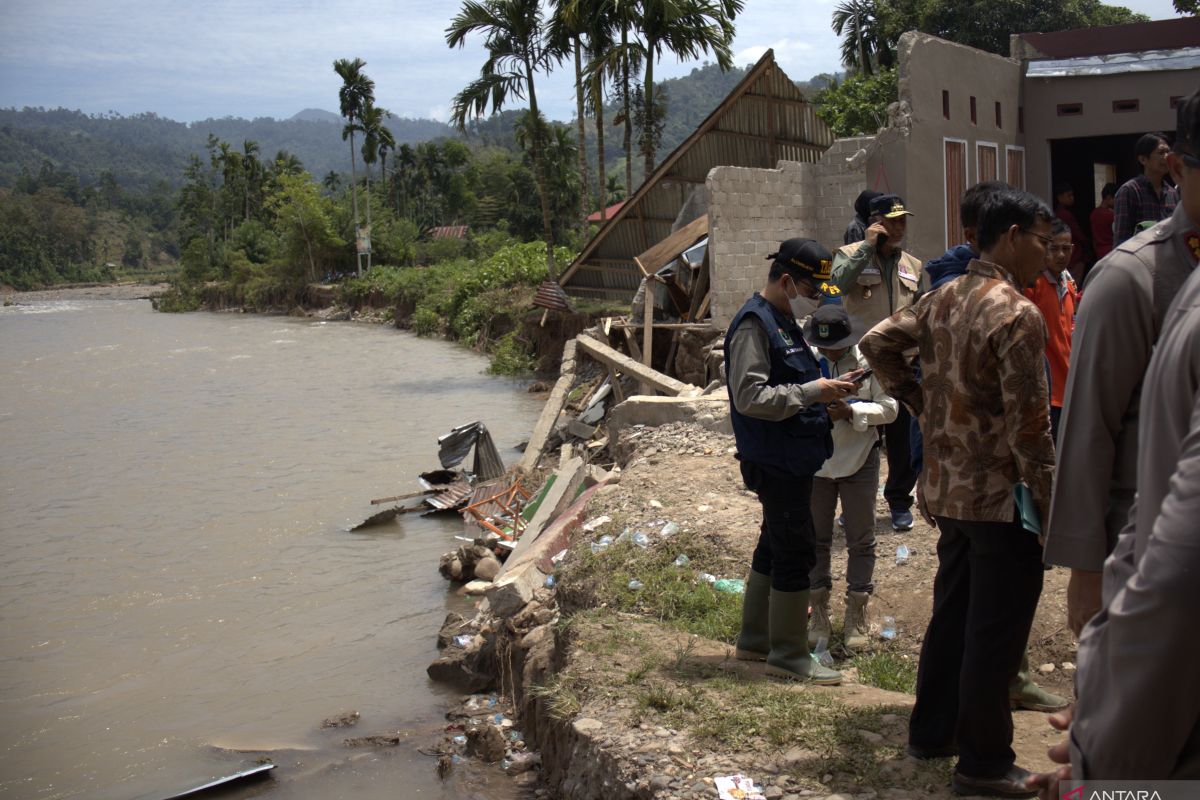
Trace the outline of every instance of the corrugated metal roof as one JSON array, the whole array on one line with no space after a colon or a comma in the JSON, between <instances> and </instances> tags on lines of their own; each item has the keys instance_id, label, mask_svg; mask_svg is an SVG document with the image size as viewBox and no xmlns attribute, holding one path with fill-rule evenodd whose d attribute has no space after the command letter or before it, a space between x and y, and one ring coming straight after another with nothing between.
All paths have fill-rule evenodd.
<instances>
[{"instance_id":1,"label":"corrugated metal roof","mask_svg":"<svg viewBox=\"0 0 1200 800\"><path fill-rule=\"evenodd\" d=\"M668 236L678 213L694 189L703 185L710 170L718 166L774 168L780 160L816 162L835 139L829 129L786 74L775 64L773 52L769 49L738 85L680 146L666 157L623 207L602 227L560 279L569 294L627 300L638 288L642 275L632 258Z\"/></svg>"},{"instance_id":2,"label":"corrugated metal roof","mask_svg":"<svg viewBox=\"0 0 1200 800\"><path fill-rule=\"evenodd\" d=\"M468 232L468 226L464 225L458 225L454 226L443 226L431 228L428 232L428 236L432 239L455 238L460 239L465 238Z\"/></svg>"},{"instance_id":3,"label":"corrugated metal roof","mask_svg":"<svg viewBox=\"0 0 1200 800\"><path fill-rule=\"evenodd\" d=\"M1129 73L1186 70L1200 67L1200 46L1170 50L1159 50L1108 55L1083 56L1074 58L1035 60L1028 63L1026 77L1068 77L1122 74Z\"/></svg>"}]
</instances>

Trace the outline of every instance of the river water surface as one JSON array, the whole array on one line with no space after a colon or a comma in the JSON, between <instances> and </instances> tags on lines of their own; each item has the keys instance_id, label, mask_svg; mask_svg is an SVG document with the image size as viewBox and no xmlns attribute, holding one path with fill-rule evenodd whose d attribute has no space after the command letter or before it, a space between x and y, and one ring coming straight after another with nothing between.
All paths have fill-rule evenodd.
<instances>
[{"instance_id":1,"label":"river water surface","mask_svg":"<svg viewBox=\"0 0 1200 800\"><path fill-rule=\"evenodd\" d=\"M447 610L470 608L448 591L435 566L462 528L461 520L408 517L398 524L352 535L344 530L370 513L369 499L414 490L416 472L436 467L436 437L456 424L482 418L507 461L531 428L541 406L514 382L487 376L483 359L458 347L375 326L224 314L157 315L146 301L49 301L0 309L0 796L16 798L153 798L166 796L254 763L237 750L273 750L279 767L274 782L233 795L306 798L461 797L479 789L436 780L431 759L416 752L437 729L451 694L428 681L423 669L436 656L435 633ZM409 742L385 751L344 749L343 737L400 730ZM352 730L321 730L322 719L354 709L363 717Z\"/></svg>"}]
</instances>

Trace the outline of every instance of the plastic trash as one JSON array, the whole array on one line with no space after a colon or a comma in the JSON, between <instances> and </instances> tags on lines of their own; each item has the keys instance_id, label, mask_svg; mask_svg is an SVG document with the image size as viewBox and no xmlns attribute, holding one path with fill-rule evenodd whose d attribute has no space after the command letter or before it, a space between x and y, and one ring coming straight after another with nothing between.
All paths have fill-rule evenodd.
<instances>
[{"instance_id":1,"label":"plastic trash","mask_svg":"<svg viewBox=\"0 0 1200 800\"><path fill-rule=\"evenodd\" d=\"M884 616L882 623L882 628L880 632L881 637L886 640L893 640L897 634L895 626L895 618L891 616Z\"/></svg>"},{"instance_id":2,"label":"plastic trash","mask_svg":"<svg viewBox=\"0 0 1200 800\"><path fill-rule=\"evenodd\" d=\"M645 533L638 531L633 536L633 543L639 547L646 548L650 543L650 539Z\"/></svg>"},{"instance_id":3,"label":"plastic trash","mask_svg":"<svg viewBox=\"0 0 1200 800\"><path fill-rule=\"evenodd\" d=\"M827 667L832 667L835 662L828 648L828 638L823 636L818 639L816 647L812 654L813 658L819 663Z\"/></svg>"},{"instance_id":4,"label":"plastic trash","mask_svg":"<svg viewBox=\"0 0 1200 800\"><path fill-rule=\"evenodd\" d=\"M731 594L743 594L745 590L745 585L743 579L722 579L716 580L713 584L714 588L719 591Z\"/></svg>"},{"instance_id":5,"label":"plastic trash","mask_svg":"<svg viewBox=\"0 0 1200 800\"><path fill-rule=\"evenodd\" d=\"M508 735L509 741L515 742L523 739L523 734L519 731L514 729L509 731Z\"/></svg>"},{"instance_id":6,"label":"plastic trash","mask_svg":"<svg viewBox=\"0 0 1200 800\"><path fill-rule=\"evenodd\" d=\"M636 579L634 579L628 582L628 588L633 591L637 591L644 588L644 583Z\"/></svg>"},{"instance_id":7,"label":"plastic trash","mask_svg":"<svg viewBox=\"0 0 1200 800\"><path fill-rule=\"evenodd\" d=\"M452 641L454 645L460 648L465 648L469 647L473 639L471 635L464 634L453 637Z\"/></svg>"},{"instance_id":8,"label":"plastic trash","mask_svg":"<svg viewBox=\"0 0 1200 800\"><path fill-rule=\"evenodd\" d=\"M487 703L489 708L494 708L498 703L498 699L494 696L489 696Z\"/></svg>"},{"instance_id":9,"label":"plastic trash","mask_svg":"<svg viewBox=\"0 0 1200 800\"><path fill-rule=\"evenodd\" d=\"M602 536L596 541L591 544L591 549L593 553L599 553L605 551L612 545L614 540L611 535L606 534Z\"/></svg>"},{"instance_id":10,"label":"plastic trash","mask_svg":"<svg viewBox=\"0 0 1200 800\"><path fill-rule=\"evenodd\" d=\"M492 718L493 723L499 725L503 724L506 719L503 713L496 713Z\"/></svg>"},{"instance_id":11,"label":"plastic trash","mask_svg":"<svg viewBox=\"0 0 1200 800\"><path fill-rule=\"evenodd\" d=\"M902 544L897 547L895 561L896 565L901 565L907 562L910 556L910 550L906 544Z\"/></svg>"},{"instance_id":12,"label":"plastic trash","mask_svg":"<svg viewBox=\"0 0 1200 800\"><path fill-rule=\"evenodd\" d=\"M545 588L549 589L553 589L556 584L556 578L552 575L550 575L545 578L544 583Z\"/></svg>"},{"instance_id":13,"label":"plastic trash","mask_svg":"<svg viewBox=\"0 0 1200 800\"><path fill-rule=\"evenodd\" d=\"M452 737L452 742L457 746L465 746L467 742L467 736L460 734Z\"/></svg>"},{"instance_id":14,"label":"plastic trash","mask_svg":"<svg viewBox=\"0 0 1200 800\"><path fill-rule=\"evenodd\" d=\"M690 562L689 557L685 554L680 554L673 562L674 566L681 567L687 566Z\"/></svg>"},{"instance_id":15,"label":"plastic trash","mask_svg":"<svg viewBox=\"0 0 1200 800\"><path fill-rule=\"evenodd\" d=\"M672 536L680 531L680 526L674 522L668 522L662 527L661 534L664 538Z\"/></svg>"},{"instance_id":16,"label":"plastic trash","mask_svg":"<svg viewBox=\"0 0 1200 800\"><path fill-rule=\"evenodd\" d=\"M698 575L698 579L704 582L711 584L715 584L717 580L716 576L709 573L701 573Z\"/></svg>"}]
</instances>

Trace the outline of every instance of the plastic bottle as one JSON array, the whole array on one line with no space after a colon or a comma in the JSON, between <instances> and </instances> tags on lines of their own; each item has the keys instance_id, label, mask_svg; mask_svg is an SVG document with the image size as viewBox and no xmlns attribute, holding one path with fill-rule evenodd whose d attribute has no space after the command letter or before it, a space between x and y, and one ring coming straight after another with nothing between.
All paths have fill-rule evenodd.
<instances>
[{"instance_id":1,"label":"plastic bottle","mask_svg":"<svg viewBox=\"0 0 1200 800\"><path fill-rule=\"evenodd\" d=\"M455 646L466 649L472 642L473 637L469 635L464 634L453 637L452 641Z\"/></svg>"},{"instance_id":2,"label":"plastic bottle","mask_svg":"<svg viewBox=\"0 0 1200 800\"><path fill-rule=\"evenodd\" d=\"M553 589L556 584L556 578L552 575L550 575L545 578L544 584L545 588L549 589Z\"/></svg>"},{"instance_id":3,"label":"plastic bottle","mask_svg":"<svg viewBox=\"0 0 1200 800\"><path fill-rule=\"evenodd\" d=\"M720 579L713 583L714 588L719 591L731 594L743 594L745 590L744 580L740 579Z\"/></svg>"},{"instance_id":4,"label":"plastic bottle","mask_svg":"<svg viewBox=\"0 0 1200 800\"><path fill-rule=\"evenodd\" d=\"M632 579L628 584L628 588L633 591L637 591L644 588L644 583L636 579Z\"/></svg>"},{"instance_id":5,"label":"plastic bottle","mask_svg":"<svg viewBox=\"0 0 1200 800\"><path fill-rule=\"evenodd\" d=\"M665 538L672 536L680 531L680 526L674 522L669 522L661 529L661 535Z\"/></svg>"},{"instance_id":6,"label":"plastic bottle","mask_svg":"<svg viewBox=\"0 0 1200 800\"><path fill-rule=\"evenodd\" d=\"M650 543L650 539L644 532L638 531L633 536L633 543L639 547L646 548Z\"/></svg>"},{"instance_id":7,"label":"plastic bottle","mask_svg":"<svg viewBox=\"0 0 1200 800\"><path fill-rule=\"evenodd\" d=\"M897 547L895 561L896 565L902 565L907 562L910 556L910 552L908 547L906 544L902 544Z\"/></svg>"},{"instance_id":8,"label":"plastic bottle","mask_svg":"<svg viewBox=\"0 0 1200 800\"><path fill-rule=\"evenodd\" d=\"M467 736L460 734L452 737L452 742L457 746L465 746L467 742Z\"/></svg>"},{"instance_id":9,"label":"plastic bottle","mask_svg":"<svg viewBox=\"0 0 1200 800\"><path fill-rule=\"evenodd\" d=\"M834 663L833 658L828 648L828 638L823 636L818 639L816 647L812 654L814 659L824 666L828 667L832 667Z\"/></svg>"},{"instance_id":10,"label":"plastic bottle","mask_svg":"<svg viewBox=\"0 0 1200 800\"><path fill-rule=\"evenodd\" d=\"M711 584L715 584L717 580L716 576L709 573L701 573L698 575L698 579L704 582Z\"/></svg>"},{"instance_id":11,"label":"plastic bottle","mask_svg":"<svg viewBox=\"0 0 1200 800\"><path fill-rule=\"evenodd\" d=\"M673 562L674 566L681 567L687 566L690 561L689 557L685 554L680 554Z\"/></svg>"},{"instance_id":12,"label":"plastic bottle","mask_svg":"<svg viewBox=\"0 0 1200 800\"><path fill-rule=\"evenodd\" d=\"M884 616L882 623L882 628L880 634L883 639L888 640L893 640L897 634L895 626L895 618L891 616Z\"/></svg>"}]
</instances>

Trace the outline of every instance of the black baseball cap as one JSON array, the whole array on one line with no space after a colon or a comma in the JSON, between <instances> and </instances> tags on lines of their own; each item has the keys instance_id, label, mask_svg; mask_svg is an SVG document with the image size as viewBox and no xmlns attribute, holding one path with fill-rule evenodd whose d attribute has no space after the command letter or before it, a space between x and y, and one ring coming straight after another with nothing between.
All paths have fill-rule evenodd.
<instances>
[{"instance_id":1,"label":"black baseball cap","mask_svg":"<svg viewBox=\"0 0 1200 800\"><path fill-rule=\"evenodd\" d=\"M836 302L820 306L811 314L803 330L804 336L808 344L829 350L847 348L857 343L861 336L854 328L843 305Z\"/></svg>"},{"instance_id":2,"label":"black baseball cap","mask_svg":"<svg viewBox=\"0 0 1200 800\"><path fill-rule=\"evenodd\" d=\"M777 252L768 255L767 259L803 273L804 277L815 287L819 289L831 279L832 254L815 240L797 237L782 242Z\"/></svg>"},{"instance_id":3,"label":"black baseball cap","mask_svg":"<svg viewBox=\"0 0 1200 800\"><path fill-rule=\"evenodd\" d=\"M886 218L895 218L906 215L913 215L906 209L903 199L897 194L883 194L872 199L870 203L870 215L880 215Z\"/></svg>"}]
</instances>

